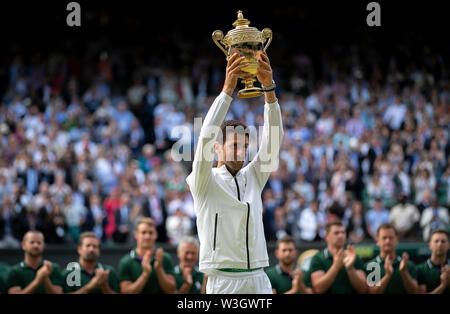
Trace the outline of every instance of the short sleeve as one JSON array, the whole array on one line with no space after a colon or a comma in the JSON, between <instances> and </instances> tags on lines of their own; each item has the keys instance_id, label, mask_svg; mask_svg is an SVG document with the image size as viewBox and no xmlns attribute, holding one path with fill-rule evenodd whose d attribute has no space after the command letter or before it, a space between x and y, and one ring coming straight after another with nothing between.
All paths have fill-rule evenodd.
<instances>
[{"instance_id":1,"label":"short sleeve","mask_svg":"<svg viewBox=\"0 0 450 314\"><path fill-rule=\"evenodd\" d=\"M419 285L424 284L425 284L425 280L422 268L422 265L418 265L417 267L416 265L416 276L417 276L416 278L418 282Z\"/></svg>"},{"instance_id":2,"label":"short sleeve","mask_svg":"<svg viewBox=\"0 0 450 314\"><path fill-rule=\"evenodd\" d=\"M356 256L356 259L354 264L354 268L360 270L364 271L365 272L364 262L362 260L359 256Z\"/></svg>"},{"instance_id":3,"label":"short sleeve","mask_svg":"<svg viewBox=\"0 0 450 314\"><path fill-rule=\"evenodd\" d=\"M133 281L130 270L130 264L127 257L125 257L121 259L118 266L119 276L119 282L126 281Z\"/></svg>"},{"instance_id":4,"label":"short sleeve","mask_svg":"<svg viewBox=\"0 0 450 314\"><path fill-rule=\"evenodd\" d=\"M168 274L169 274L175 277L174 269L171 256L167 253L164 253L163 260L163 268L167 275Z\"/></svg>"},{"instance_id":5,"label":"short sleeve","mask_svg":"<svg viewBox=\"0 0 450 314\"><path fill-rule=\"evenodd\" d=\"M109 287L113 290L118 293L120 293L119 282L117 274L113 267L108 267L109 271L108 282Z\"/></svg>"},{"instance_id":6,"label":"short sleeve","mask_svg":"<svg viewBox=\"0 0 450 314\"><path fill-rule=\"evenodd\" d=\"M318 253L312 257L310 266L309 273L311 274L315 272L320 270L325 271L327 270L323 267L323 266L320 260L319 253Z\"/></svg>"},{"instance_id":7,"label":"short sleeve","mask_svg":"<svg viewBox=\"0 0 450 314\"><path fill-rule=\"evenodd\" d=\"M408 264L407 268L409 273L411 276L412 277L417 280L417 266L411 261L409 261Z\"/></svg>"},{"instance_id":8,"label":"short sleeve","mask_svg":"<svg viewBox=\"0 0 450 314\"><path fill-rule=\"evenodd\" d=\"M15 268L11 268L8 273L6 281L6 289L8 290L12 287L18 286L22 288L23 289L24 288L23 285L19 272Z\"/></svg>"},{"instance_id":9,"label":"short sleeve","mask_svg":"<svg viewBox=\"0 0 450 314\"><path fill-rule=\"evenodd\" d=\"M52 272L50 276L50 281L51 281L53 285L55 285L63 287L65 286L64 284L65 280L63 276L62 270L58 264L52 263Z\"/></svg>"},{"instance_id":10,"label":"short sleeve","mask_svg":"<svg viewBox=\"0 0 450 314\"><path fill-rule=\"evenodd\" d=\"M270 269L266 271L266 273L271 283L273 290L274 288L277 292L278 290L278 286L276 280L274 280L273 271Z\"/></svg>"}]
</instances>

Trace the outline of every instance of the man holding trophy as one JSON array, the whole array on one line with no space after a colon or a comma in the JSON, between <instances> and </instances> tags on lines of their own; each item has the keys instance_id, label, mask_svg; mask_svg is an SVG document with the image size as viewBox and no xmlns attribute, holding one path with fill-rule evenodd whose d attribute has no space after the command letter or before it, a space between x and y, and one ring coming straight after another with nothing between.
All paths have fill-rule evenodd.
<instances>
[{"instance_id":1,"label":"man holding trophy","mask_svg":"<svg viewBox=\"0 0 450 314\"><path fill-rule=\"evenodd\" d=\"M193 170L186 179L194 199L194 206L197 217L197 228L200 241L200 256L199 269L208 275L206 294L272 294L272 288L269 280L263 269L269 265L262 215L263 211L261 193L272 171L276 170L283 134L281 112L275 93L275 85L269 59L265 51L272 38L272 33L268 28L261 32L250 26L239 10L237 21L232 25L237 27L224 37L221 31L213 32L213 40L225 53L228 59L225 81L222 91L212 104L206 116L201 130L193 163ZM249 164L244 167L249 140L248 128L245 124L236 120L224 120L232 100L232 96L239 78L243 80L245 88L237 93L240 98L256 97L264 94L265 99L264 112L264 124L259 151ZM214 152L218 157L217 167L213 168ZM263 87L254 87L255 77ZM266 41L266 47L261 47ZM219 41L226 47L220 46Z\"/></svg>"}]
</instances>

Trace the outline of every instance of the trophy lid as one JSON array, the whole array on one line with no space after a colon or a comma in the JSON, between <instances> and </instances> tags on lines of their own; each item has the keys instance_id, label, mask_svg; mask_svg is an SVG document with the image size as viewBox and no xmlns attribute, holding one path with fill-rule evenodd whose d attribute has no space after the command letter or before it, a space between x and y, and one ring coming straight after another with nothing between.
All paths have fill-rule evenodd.
<instances>
[{"instance_id":1,"label":"trophy lid","mask_svg":"<svg viewBox=\"0 0 450 314\"><path fill-rule=\"evenodd\" d=\"M223 39L223 44L228 48L231 46L239 44L251 42L262 43L264 42L263 36L261 31L254 27L249 27L250 21L244 18L243 13L240 9L237 13L238 15L237 19L232 25L236 28L231 30L227 34Z\"/></svg>"}]
</instances>

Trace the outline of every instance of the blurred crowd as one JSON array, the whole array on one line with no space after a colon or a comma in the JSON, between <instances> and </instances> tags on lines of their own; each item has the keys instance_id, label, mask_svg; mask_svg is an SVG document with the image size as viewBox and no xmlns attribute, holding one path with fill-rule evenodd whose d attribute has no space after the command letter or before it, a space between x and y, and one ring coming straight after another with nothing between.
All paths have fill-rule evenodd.
<instances>
[{"instance_id":1,"label":"blurred crowd","mask_svg":"<svg viewBox=\"0 0 450 314\"><path fill-rule=\"evenodd\" d=\"M92 231L105 243L132 243L134 226L138 218L151 217L157 222L159 242L175 244L185 235L196 233L192 198L185 181L192 162L178 162L172 159L170 147L181 138L172 132L175 126L183 125L193 134L186 144L195 147L194 118L204 116L223 85L225 61L219 50L207 56L199 43L197 56L192 43L178 39L160 41L179 44L173 54L165 54L163 49L105 48L97 42L90 42L82 52L58 51L13 51L2 65L1 72L8 79L0 100L0 247L19 247L19 240L28 229L43 231L47 243L76 243L81 232ZM273 242L289 233L299 242L321 241L328 221L337 217L343 220L352 243L372 239L379 225L392 221L403 239L426 239L434 228L449 228L450 184L450 141L448 59L427 46L408 58L408 47L399 45L396 54L386 55L363 45L334 45L325 49L318 55L294 48L291 52L280 42L271 57L285 129L284 141L280 155L280 168L272 173L263 193L266 239ZM242 100L235 97L227 117L241 120L251 127L263 124L263 98ZM215 49L209 41L204 47Z\"/></svg>"}]
</instances>

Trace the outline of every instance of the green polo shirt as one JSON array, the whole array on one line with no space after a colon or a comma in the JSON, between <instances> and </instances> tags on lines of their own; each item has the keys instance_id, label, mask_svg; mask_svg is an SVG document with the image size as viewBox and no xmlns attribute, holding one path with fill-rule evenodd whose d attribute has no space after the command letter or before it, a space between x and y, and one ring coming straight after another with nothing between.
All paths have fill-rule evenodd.
<instances>
[{"instance_id":1,"label":"green polo shirt","mask_svg":"<svg viewBox=\"0 0 450 314\"><path fill-rule=\"evenodd\" d=\"M199 271L197 267L195 267L192 272L192 277L193 283L188 293L189 294L200 294L203 283L204 274ZM183 278L182 277L182 273L180 268L178 264L174 269L174 274L176 282L176 285L177 289L180 289L184 282Z\"/></svg>"},{"instance_id":2,"label":"green polo shirt","mask_svg":"<svg viewBox=\"0 0 450 314\"><path fill-rule=\"evenodd\" d=\"M405 290L399 269L399 266L402 259L400 256L396 256L396 257L392 264L394 271L385 291L384 294L406 294ZM366 263L365 271L367 275L373 272L375 270L367 266L369 263L374 262L379 265L380 273L380 281L384 277L385 273L384 264L384 260L379 255ZM416 268L415 264L410 260L408 263L407 269L412 278L417 279L417 275Z\"/></svg>"},{"instance_id":3,"label":"green polo shirt","mask_svg":"<svg viewBox=\"0 0 450 314\"><path fill-rule=\"evenodd\" d=\"M9 269L9 265L5 263L1 262L0 263L0 293L2 294L6 294L7 292L6 284L7 274Z\"/></svg>"},{"instance_id":4,"label":"green polo shirt","mask_svg":"<svg viewBox=\"0 0 450 314\"><path fill-rule=\"evenodd\" d=\"M441 271L440 272L441 266L436 265L431 262L431 258L426 261L416 266L418 285L426 285L426 291L431 292L440 285L441 281L440 279ZM448 286L443 293L446 294L450 294L450 290ZM447 260L446 264L450 266L450 260Z\"/></svg>"},{"instance_id":5,"label":"green polo shirt","mask_svg":"<svg viewBox=\"0 0 450 314\"><path fill-rule=\"evenodd\" d=\"M277 294L283 294L288 291L292 288L292 276L288 273L284 272L281 268L279 264L278 264L273 267L266 269L265 271L271 283L273 289L275 289ZM306 287L311 287L310 277L310 273L303 271L304 273L303 282Z\"/></svg>"},{"instance_id":6,"label":"green polo shirt","mask_svg":"<svg viewBox=\"0 0 450 314\"><path fill-rule=\"evenodd\" d=\"M142 273L141 259L136 252L136 250L134 249L120 260L118 270L119 268L119 282L126 281L130 281L135 282L139 277ZM140 294L160 294L164 293L161 289L157 278L156 271L154 271L154 263L155 259L153 255L151 261L152 271L148 280ZM168 253L164 252L163 259L163 264L162 266L165 272L169 275L174 275L174 269L171 256Z\"/></svg>"},{"instance_id":7,"label":"green polo shirt","mask_svg":"<svg viewBox=\"0 0 450 314\"><path fill-rule=\"evenodd\" d=\"M75 292L86 285L95 275L95 273L90 273L85 269L78 263L76 262L77 268L65 269L62 274L64 280L64 284L63 288L65 293L70 293ZM98 263L95 269L100 269L109 270L108 280L108 284L110 288L116 292L120 292L117 274L112 266L102 264ZM77 272L79 269L80 286L70 282L74 280L74 272ZM102 294L101 288L97 288L90 291L89 294Z\"/></svg>"},{"instance_id":8,"label":"green polo shirt","mask_svg":"<svg viewBox=\"0 0 450 314\"><path fill-rule=\"evenodd\" d=\"M352 286L345 267L342 267L338 273L333 283L330 287L325 293L328 294L348 294L357 293L353 286ZM329 252L327 248L316 253L312 258L309 271L310 275L317 271L323 270L321 271L327 272L331 267L333 263L333 256ZM357 254L354 264L354 269L364 271L364 264Z\"/></svg>"},{"instance_id":9,"label":"green polo shirt","mask_svg":"<svg viewBox=\"0 0 450 314\"><path fill-rule=\"evenodd\" d=\"M26 288L34 279L36 275L37 270L43 266L43 260L36 270L32 268L23 261L11 267L8 273L6 283L6 287L8 291L11 287L18 286L22 289ZM52 263L52 272L49 277L53 285L57 285L63 287L64 283L64 280L61 274L61 269L58 264ZM34 292L34 294L46 294L45 289L43 284L40 284Z\"/></svg>"},{"instance_id":10,"label":"green polo shirt","mask_svg":"<svg viewBox=\"0 0 450 314\"><path fill-rule=\"evenodd\" d=\"M7 292L6 285L2 277L0 275L0 294L6 294Z\"/></svg>"}]
</instances>

